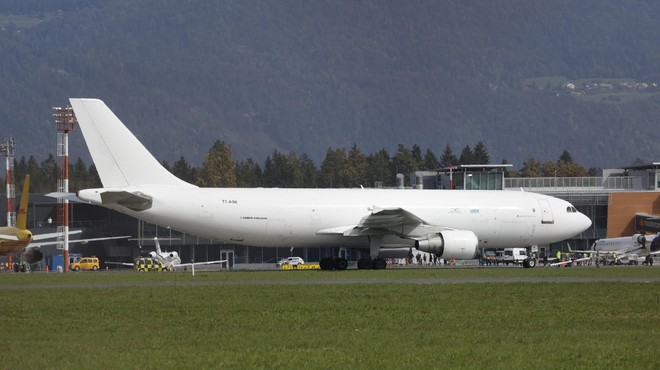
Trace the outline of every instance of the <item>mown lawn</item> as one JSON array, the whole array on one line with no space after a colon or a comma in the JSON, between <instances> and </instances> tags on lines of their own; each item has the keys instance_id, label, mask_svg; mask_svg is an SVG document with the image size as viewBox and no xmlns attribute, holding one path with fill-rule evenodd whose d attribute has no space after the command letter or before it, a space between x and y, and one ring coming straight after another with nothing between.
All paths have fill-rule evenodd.
<instances>
[{"instance_id":1,"label":"mown lawn","mask_svg":"<svg viewBox=\"0 0 660 370\"><path fill-rule=\"evenodd\" d=\"M0 368L371 368L416 369L439 368L660 368L655 346L660 340L657 317L660 306L660 283L598 282L572 283L467 283L443 284L394 283L314 284L271 284L273 280L333 279L374 277L485 276L495 277L522 274L562 274L569 276L658 276L657 268L618 269L518 269L459 269L362 271L335 273L314 271L284 272L246 272L187 274L118 274L114 273L1 275L0 286L32 284L102 282L185 280L253 280L250 284L173 285L163 286L42 287L0 289L3 359Z\"/></svg>"}]
</instances>

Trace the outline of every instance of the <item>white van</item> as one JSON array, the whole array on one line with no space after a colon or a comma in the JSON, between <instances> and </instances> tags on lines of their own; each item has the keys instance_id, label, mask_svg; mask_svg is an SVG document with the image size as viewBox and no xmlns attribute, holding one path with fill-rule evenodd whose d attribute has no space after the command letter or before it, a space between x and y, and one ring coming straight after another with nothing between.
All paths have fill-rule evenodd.
<instances>
[{"instance_id":1,"label":"white van","mask_svg":"<svg viewBox=\"0 0 660 370\"><path fill-rule=\"evenodd\" d=\"M509 263L518 264L522 264L527 258L526 248L505 248L502 259L503 262L508 265Z\"/></svg>"}]
</instances>

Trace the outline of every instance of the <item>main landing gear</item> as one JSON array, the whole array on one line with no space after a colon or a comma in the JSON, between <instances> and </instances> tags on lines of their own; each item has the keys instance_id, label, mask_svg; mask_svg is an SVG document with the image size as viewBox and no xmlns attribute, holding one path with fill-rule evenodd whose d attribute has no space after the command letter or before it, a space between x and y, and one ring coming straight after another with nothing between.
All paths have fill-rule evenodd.
<instances>
[{"instance_id":1,"label":"main landing gear","mask_svg":"<svg viewBox=\"0 0 660 370\"><path fill-rule=\"evenodd\" d=\"M345 258L333 257L327 257L321 259L319 263L321 270L346 270L348 266L348 262Z\"/></svg>"},{"instance_id":2,"label":"main landing gear","mask_svg":"<svg viewBox=\"0 0 660 370\"><path fill-rule=\"evenodd\" d=\"M319 264L322 271L323 270L346 270L348 266L348 262L345 258L332 257L322 258ZM371 269L376 270L385 269L387 265L385 258L377 258L373 259L367 258L362 258L357 261L357 268L361 270L364 269Z\"/></svg>"},{"instance_id":3,"label":"main landing gear","mask_svg":"<svg viewBox=\"0 0 660 370\"><path fill-rule=\"evenodd\" d=\"M371 269L376 270L385 269L387 265L386 260L383 258L377 258L373 259L369 258L362 258L358 260L357 265L358 269Z\"/></svg>"}]
</instances>

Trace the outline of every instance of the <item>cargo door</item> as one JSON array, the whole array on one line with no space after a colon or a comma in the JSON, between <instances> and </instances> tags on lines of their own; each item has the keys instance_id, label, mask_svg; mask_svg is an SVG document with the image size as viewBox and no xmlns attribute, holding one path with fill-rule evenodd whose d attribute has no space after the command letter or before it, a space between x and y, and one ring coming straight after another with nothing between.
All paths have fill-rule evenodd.
<instances>
[{"instance_id":1,"label":"cargo door","mask_svg":"<svg viewBox=\"0 0 660 370\"><path fill-rule=\"evenodd\" d=\"M539 202L541 210L541 220L542 224L553 224L554 222L553 214L552 209L548 200L544 199L539 199Z\"/></svg>"}]
</instances>

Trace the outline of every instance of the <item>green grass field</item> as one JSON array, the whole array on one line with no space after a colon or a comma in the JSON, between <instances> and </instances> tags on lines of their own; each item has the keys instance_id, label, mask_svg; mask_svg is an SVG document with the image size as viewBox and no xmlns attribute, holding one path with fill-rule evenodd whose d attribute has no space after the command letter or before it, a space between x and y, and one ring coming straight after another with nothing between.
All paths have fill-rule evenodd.
<instances>
[{"instance_id":1,"label":"green grass field","mask_svg":"<svg viewBox=\"0 0 660 370\"><path fill-rule=\"evenodd\" d=\"M395 281L405 279L538 276L543 277L659 277L660 268L536 269L509 268L479 269L412 269L332 272L308 271L232 272L167 273L138 274L134 273L0 274L0 290L3 313L0 320L4 353L0 368L14 369L53 368L368 368L605 368L658 369L660 365L656 352L660 334L657 316L660 305L660 283L600 282L568 283L468 283L426 284ZM367 279L365 283L337 284L303 284L304 281ZM389 282L369 283L368 279L393 279ZM190 285L188 281L212 283L208 285Z\"/></svg>"}]
</instances>

